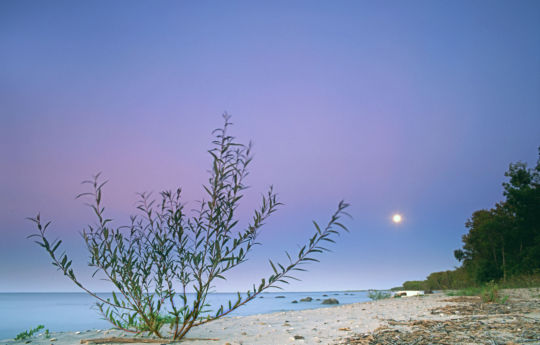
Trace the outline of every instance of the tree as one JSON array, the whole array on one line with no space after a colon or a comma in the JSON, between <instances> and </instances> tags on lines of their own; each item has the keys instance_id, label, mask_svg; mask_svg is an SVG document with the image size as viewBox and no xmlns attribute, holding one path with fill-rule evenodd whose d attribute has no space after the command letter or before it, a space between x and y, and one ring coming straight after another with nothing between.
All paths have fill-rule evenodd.
<instances>
[{"instance_id":1,"label":"tree","mask_svg":"<svg viewBox=\"0 0 540 345\"><path fill-rule=\"evenodd\" d=\"M524 273L528 274L540 269L540 187L540 147L539 149L539 159L535 169L528 169L526 163L519 162L510 164L509 168L505 175L509 180L503 183L505 201L498 202L493 209L476 211L465 225L470 231L463 237L463 248L454 251L454 256L458 259L477 282L484 282L501 278L505 281L509 275Z\"/></svg>"},{"instance_id":2,"label":"tree","mask_svg":"<svg viewBox=\"0 0 540 345\"><path fill-rule=\"evenodd\" d=\"M503 184L507 211L514 218L514 224L513 243L515 254L515 262L513 263L512 270L517 273L530 273L540 268L540 157L540 146L539 149L539 158L534 169L529 169L525 163L519 162L514 164L510 164L509 170L505 174L510 180Z\"/></svg>"},{"instance_id":3,"label":"tree","mask_svg":"<svg viewBox=\"0 0 540 345\"><path fill-rule=\"evenodd\" d=\"M49 241L47 235L50 222L43 223L39 214L31 220L36 224L38 232L31 236L51 257L53 265L79 287L96 299L99 312L116 328L137 334L144 333L153 334L161 338L167 336L162 326L169 325L168 336L175 341L183 338L191 328L223 317L253 299L264 290L296 278L291 275L295 271L303 271L302 264L312 261L318 261L313 255L327 250L322 244L326 242L334 242L333 238L341 230L349 231L340 221L348 205L342 201L326 226L322 227L313 221L316 232L294 257L287 253L288 263L284 265L269 260L273 273L267 279L263 279L243 296L239 292L237 299L219 307L215 313L208 315L206 299L216 279L224 279L227 272L247 260L248 253L252 250L262 226L280 204L272 188L262 197L260 206L254 213L251 222L242 230L238 230L238 222L235 213L246 187L244 181L248 173L247 167L251 161L251 145L238 144L228 132L231 125L229 116L224 115L224 126L214 131L213 148L209 152L212 158L212 167L208 183L203 187L207 197L191 217L187 215L181 202L181 190L161 192L159 202L149 194L142 193L137 208L141 213L131 217L131 222L128 226L112 227L112 219L107 218L102 200L104 184L99 175L84 183L91 186L91 190L78 196L92 198L91 208L97 219L97 225L86 228L82 235L90 255L89 265L106 277L116 291L112 292L112 300L103 298L84 286L71 267L72 262L66 253L58 254L62 240ZM194 302L188 301L187 291L191 287L195 293Z\"/></svg>"}]
</instances>

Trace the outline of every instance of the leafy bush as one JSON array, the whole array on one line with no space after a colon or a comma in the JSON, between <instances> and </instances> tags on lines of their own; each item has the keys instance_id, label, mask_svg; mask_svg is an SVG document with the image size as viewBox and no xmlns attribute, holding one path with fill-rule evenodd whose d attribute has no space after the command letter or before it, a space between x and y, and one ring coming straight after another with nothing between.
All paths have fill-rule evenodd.
<instances>
[{"instance_id":1,"label":"leafy bush","mask_svg":"<svg viewBox=\"0 0 540 345\"><path fill-rule=\"evenodd\" d=\"M118 329L139 334L144 332L162 338L166 336L162 328L168 324L170 337L174 340L182 339L191 328L225 316L254 298L264 290L296 278L291 275L295 271L304 271L298 266L311 261L319 261L312 256L328 250L321 245L325 242L334 242L333 237L339 234L339 230L349 230L338 220L343 216L348 205L342 201L326 226L322 228L314 221L315 233L294 257L286 253L289 262L284 265L269 261L273 274L256 285L243 296L239 293L237 299L219 307L215 313L208 314L207 294L212 290L215 279L224 279L227 272L247 260L247 255L255 244L262 225L280 204L271 186L263 197L259 208L255 210L251 222L242 230L238 230L238 221L235 216L243 192L247 187L244 183L251 160L251 145L238 144L227 132L230 126L229 117L225 114L223 127L214 131L213 147L209 152L212 158L212 167L208 182L204 187L208 200L202 200L193 215L189 216L185 213L181 199L181 190L161 192L159 202L146 193L141 194L137 209L142 213L131 217L130 225L113 228L111 219L107 218L102 200L104 183L97 174L92 180L83 182L91 187L90 191L77 197L92 197L90 206L97 219L97 224L84 230L82 235L90 255L89 265L102 274L112 285L116 291L112 293L112 300L102 298L84 286L77 277L71 267L72 262L65 253L57 254L61 240L49 241L46 235L50 222L42 223L39 214L31 220L37 225L38 233L30 236L37 238L36 243L45 249L58 269L74 283L97 300L96 305L102 316ZM191 287L195 293L195 301L188 302L187 291Z\"/></svg>"},{"instance_id":2,"label":"leafy bush","mask_svg":"<svg viewBox=\"0 0 540 345\"><path fill-rule=\"evenodd\" d=\"M431 273L424 282L425 290L435 290L458 289L464 288L466 287L474 285L473 284L466 270L462 267L452 270Z\"/></svg>"},{"instance_id":3,"label":"leafy bush","mask_svg":"<svg viewBox=\"0 0 540 345\"><path fill-rule=\"evenodd\" d=\"M38 325L36 328L25 331L18 334L14 339L15 340L25 340L31 337L36 333L45 327L43 326L45 325Z\"/></svg>"},{"instance_id":4,"label":"leafy bush","mask_svg":"<svg viewBox=\"0 0 540 345\"><path fill-rule=\"evenodd\" d=\"M376 300L385 299L391 297L391 293L386 291L374 290L369 290L368 293L368 297L372 300Z\"/></svg>"},{"instance_id":5,"label":"leafy bush","mask_svg":"<svg viewBox=\"0 0 540 345\"><path fill-rule=\"evenodd\" d=\"M403 289L406 290L416 290L423 291L425 288L425 281L407 281L403 283Z\"/></svg>"}]
</instances>

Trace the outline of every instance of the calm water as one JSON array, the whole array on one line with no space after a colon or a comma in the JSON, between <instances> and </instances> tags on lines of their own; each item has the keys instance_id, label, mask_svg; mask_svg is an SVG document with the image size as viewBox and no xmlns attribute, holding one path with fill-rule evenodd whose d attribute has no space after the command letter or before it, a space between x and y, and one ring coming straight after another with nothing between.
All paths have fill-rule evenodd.
<instances>
[{"instance_id":1,"label":"calm water","mask_svg":"<svg viewBox=\"0 0 540 345\"><path fill-rule=\"evenodd\" d=\"M12 338L18 333L42 324L52 332L57 331L72 331L94 329L103 329L110 328L110 324L106 321L100 319L100 316L93 307L94 302L93 298L84 293L0 293L0 339ZM257 314L291 310L297 310L326 307L315 299L334 298L339 300L340 304L345 304L368 301L367 291L351 292L332 292L281 292L263 293L261 298L256 298L229 315L233 316ZM235 301L236 293L216 293L208 295L208 302L217 309L221 303L226 306L228 300ZM290 303L294 300L298 300L308 296L313 298L313 302L300 302L296 304ZM103 293L100 297L113 298L110 294ZM285 296L285 298L276 298L276 296Z\"/></svg>"}]
</instances>

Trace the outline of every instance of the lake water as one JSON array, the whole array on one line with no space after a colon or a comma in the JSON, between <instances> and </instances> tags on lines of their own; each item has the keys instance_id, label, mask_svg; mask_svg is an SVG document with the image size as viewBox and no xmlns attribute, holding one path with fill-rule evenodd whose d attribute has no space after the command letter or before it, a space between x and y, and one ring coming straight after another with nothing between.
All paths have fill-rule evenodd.
<instances>
[{"instance_id":1,"label":"lake water","mask_svg":"<svg viewBox=\"0 0 540 345\"><path fill-rule=\"evenodd\" d=\"M61 331L76 331L94 329L107 329L111 327L110 323L102 319L94 307L94 298L84 293L0 293L0 339L13 338L19 333L42 324L52 332ZM368 301L367 291L342 292L336 291L328 292L274 292L261 294L261 296L241 307L229 315L234 316L239 316L268 313L283 311L310 309L330 306L320 304L324 298L337 298L341 304L347 304ZM217 309L220 304L227 305L228 300L236 301L236 293L214 293L208 295L208 303ZM290 303L308 296L313 298L313 302ZM111 294L103 293L99 296L113 299ZM285 296L285 298L275 298L278 296Z\"/></svg>"}]
</instances>

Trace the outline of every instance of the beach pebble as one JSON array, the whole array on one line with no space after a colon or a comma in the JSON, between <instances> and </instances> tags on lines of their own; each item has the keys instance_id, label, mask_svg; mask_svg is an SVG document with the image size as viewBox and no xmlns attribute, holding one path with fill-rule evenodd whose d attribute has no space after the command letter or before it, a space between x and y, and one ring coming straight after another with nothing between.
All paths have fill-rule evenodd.
<instances>
[{"instance_id":1,"label":"beach pebble","mask_svg":"<svg viewBox=\"0 0 540 345\"><path fill-rule=\"evenodd\" d=\"M51 338L50 341L52 342L57 340L57 338Z\"/></svg>"},{"instance_id":2,"label":"beach pebble","mask_svg":"<svg viewBox=\"0 0 540 345\"><path fill-rule=\"evenodd\" d=\"M75 334L77 335L81 333L80 331L76 331Z\"/></svg>"},{"instance_id":3,"label":"beach pebble","mask_svg":"<svg viewBox=\"0 0 540 345\"><path fill-rule=\"evenodd\" d=\"M297 335L293 335L295 336L288 338L292 341L299 340L303 340L304 338L303 336Z\"/></svg>"}]
</instances>

